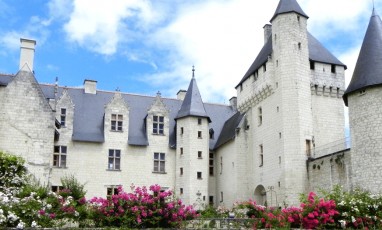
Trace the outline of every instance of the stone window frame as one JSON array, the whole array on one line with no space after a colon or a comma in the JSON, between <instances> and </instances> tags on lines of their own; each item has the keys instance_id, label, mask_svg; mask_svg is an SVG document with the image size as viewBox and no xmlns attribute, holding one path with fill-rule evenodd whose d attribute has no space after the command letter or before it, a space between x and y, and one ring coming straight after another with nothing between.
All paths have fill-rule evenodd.
<instances>
[{"instance_id":1,"label":"stone window frame","mask_svg":"<svg viewBox=\"0 0 382 230\"><path fill-rule=\"evenodd\" d=\"M112 113L111 116L111 131L119 131L119 132L123 131L123 114Z\"/></svg>"},{"instance_id":2,"label":"stone window frame","mask_svg":"<svg viewBox=\"0 0 382 230\"><path fill-rule=\"evenodd\" d=\"M118 194L118 187L121 185L110 185L112 186L108 186L106 189L106 197L109 199L111 199L112 196Z\"/></svg>"},{"instance_id":3,"label":"stone window frame","mask_svg":"<svg viewBox=\"0 0 382 230\"><path fill-rule=\"evenodd\" d=\"M153 128L152 130L153 134L158 135L164 135L164 126L165 122L164 120L164 116L157 115L153 115Z\"/></svg>"},{"instance_id":4,"label":"stone window frame","mask_svg":"<svg viewBox=\"0 0 382 230\"><path fill-rule=\"evenodd\" d=\"M109 149L108 154L108 170L115 171L120 171L121 169L121 150L119 149Z\"/></svg>"},{"instance_id":5,"label":"stone window frame","mask_svg":"<svg viewBox=\"0 0 382 230\"><path fill-rule=\"evenodd\" d=\"M60 123L62 127L66 127L66 121L67 113L67 109L65 108L60 108Z\"/></svg>"},{"instance_id":6,"label":"stone window frame","mask_svg":"<svg viewBox=\"0 0 382 230\"><path fill-rule=\"evenodd\" d=\"M51 191L55 193L57 193L64 189L64 187L62 186L56 185L52 185L51 187Z\"/></svg>"},{"instance_id":7,"label":"stone window frame","mask_svg":"<svg viewBox=\"0 0 382 230\"><path fill-rule=\"evenodd\" d=\"M158 152L154 152L153 159L153 173L166 173L166 166L165 168L166 160L166 154L164 153Z\"/></svg>"},{"instance_id":8,"label":"stone window frame","mask_svg":"<svg viewBox=\"0 0 382 230\"><path fill-rule=\"evenodd\" d=\"M67 158L67 146L60 145L56 145L54 146L53 157L53 166L57 168L66 168Z\"/></svg>"}]
</instances>

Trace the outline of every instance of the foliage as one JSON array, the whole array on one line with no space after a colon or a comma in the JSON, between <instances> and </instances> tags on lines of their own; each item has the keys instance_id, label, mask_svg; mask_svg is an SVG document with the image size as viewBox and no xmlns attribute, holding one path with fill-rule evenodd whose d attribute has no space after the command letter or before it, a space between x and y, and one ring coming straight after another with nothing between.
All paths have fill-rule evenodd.
<instances>
[{"instance_id":1,"label":"foliage","mask_svg":"<svg viewBox=\"0 0 382 230\"><path fill-rule=\"evenodd\" d=\"M324 196L328 199L335 201L337 204L337 209L340 214L336 218L337 228L343 228L366 229L382 229L382 195L376 195L358 188L350 192L343 191L340 186L336 186L331 192L327 192L323 191Z\"/></svg>"},{"instance_id":2,"label":"foliage","mask_svg":"<svg viewBox=\"0 0 382 230\"><path fill-rule=\"evenodd\" d=\"M0 192L7 192L8 190L12 190L16 191L21 187L26 184L26 180L27 170L25 166L24 165L24 160L20 157L4 153L0 151Z\"/></svg>"},{"instance_id":3,"label":"foliage","mask_svg":"<svg viewBox=\"0 0 382 230\"><path fill-rule=\"evenodd\" d=\"M181 200L175 199L172 195L172 191L161 191L161 187L158 185L151 185L148 190L146 187L136 187L132 186L132 193L127 193L123 191L122 187L118 187L118 194L114 195L110 199L98 198L94 198L89 201L92 206L92 218L97 219L96 226L99 227L116 227L143 228L153 228L157 227L170 228L180 227L183 220L190 220L198 216L195 210L190 206L183 205Z\"/></svg>"}]
</instances>

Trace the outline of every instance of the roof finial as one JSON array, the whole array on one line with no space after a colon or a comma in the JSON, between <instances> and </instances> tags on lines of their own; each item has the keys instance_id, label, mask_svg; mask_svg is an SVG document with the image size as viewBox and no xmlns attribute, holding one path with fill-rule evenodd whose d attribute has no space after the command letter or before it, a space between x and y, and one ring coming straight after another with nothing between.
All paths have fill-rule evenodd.
<instances>
[{"instance_id":1,"label":"roof finial","mask_svg":"<svg viewBox=\"0 0 382 230\"><path fill-rule=\"evenodd\" d=\"M195 68L193 64L192 68L193 66L192 71L193 72L192 75L193 80L195 77Z\"/></svg>"}]
</instances>

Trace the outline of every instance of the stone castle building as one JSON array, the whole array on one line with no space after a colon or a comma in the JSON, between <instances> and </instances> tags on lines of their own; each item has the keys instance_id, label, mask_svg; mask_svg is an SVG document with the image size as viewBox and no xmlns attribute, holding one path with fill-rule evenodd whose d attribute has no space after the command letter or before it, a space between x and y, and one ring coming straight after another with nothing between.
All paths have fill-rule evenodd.
<instances>
[{"instance_id":1,"label":"stone castle building","mask_svg":"<svg viewBox=\"0 0 382 230\"><path fill-rule=\"evenodd\" d=\"M194 72L187 91L181 89L175 98L163 98L159 93L152 97L115 91L111 92L97 89L97 81L85 80L82 88L37 83L33 70L33 60L36 41L21 39L20 71L14 75L0 74L0 150L23 156L30 171L42 182L50 186L55 191L61 188L60 178L66 175L74 175L81 183L85 183L88 197L112 195L120 185L127 188L133 183L138 186L159 184L165 189L172 189L185 203L200 205L207 204L231 206L237 200L255 199L258 203L279 206L297 204L299 194L321 188L330 189L337 183L349 189L359 186L375 192L381 191L382 141L380 103L382 96L382 23L380 17L373 12L350 85L345 91L344 77L346 66L327 50L307 29L308 17L295 0L281 0L268 25L264 26L264 46L245 75L236 86L238 96L232 98L229 105L204 103L198 88ZM349 108L352 148L344 133L344 101Z\"/></svg>"}]
</instances>

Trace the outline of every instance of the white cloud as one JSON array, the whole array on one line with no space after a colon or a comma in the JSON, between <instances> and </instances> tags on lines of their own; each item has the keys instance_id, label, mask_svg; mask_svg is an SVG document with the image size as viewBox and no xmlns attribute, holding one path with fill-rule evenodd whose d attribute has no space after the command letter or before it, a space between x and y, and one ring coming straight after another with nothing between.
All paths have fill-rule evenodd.
<instances>
[{"instance_id":1,"label":"white cloud","mask_svg":"<svg viewBox=\"0 0 382 230\"><path fill-rule=\"evenodd\" d=\"M64 27L70 41L77 43L81 46L100 54L111 55L117 51L118 45L121 41L125 42L134 39L135 33L147 27L152 23L156 21L156 14L149 1L143 0L116 0L112 1L94 0L74 0L73 5L73 10L70 15L69 20Z\"/></svg>"}]
</instances>

